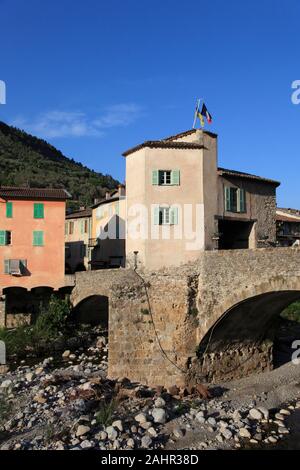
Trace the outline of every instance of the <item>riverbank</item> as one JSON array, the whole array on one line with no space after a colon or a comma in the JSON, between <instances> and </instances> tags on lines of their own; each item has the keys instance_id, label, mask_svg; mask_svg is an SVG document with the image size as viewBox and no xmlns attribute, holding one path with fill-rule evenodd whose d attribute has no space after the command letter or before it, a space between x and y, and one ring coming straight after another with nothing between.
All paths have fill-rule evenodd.
<instances>
[{"instance_id":1,"label":"riverbank","mask_svg":"<svg viewBox=\"0 0 300 470\"><path fill-rule=\"evenodd\" d=\"M300 411L300 367L290 363L270 372L227 383L211 386L209 399L205 386L194 389L179 389L174 386L167 390L162 387L149 387L124 379L110 381L107 377L108 346L105 337L97 330L88 347L82 347L64 351L59 358L49 357L36 364L30 364L26 359L14 370L0 376L0 449L54 449L92 449L99 450L145 448L184 449L297 448L299 434L298 419Z\"/></svg>"}]
</instances>

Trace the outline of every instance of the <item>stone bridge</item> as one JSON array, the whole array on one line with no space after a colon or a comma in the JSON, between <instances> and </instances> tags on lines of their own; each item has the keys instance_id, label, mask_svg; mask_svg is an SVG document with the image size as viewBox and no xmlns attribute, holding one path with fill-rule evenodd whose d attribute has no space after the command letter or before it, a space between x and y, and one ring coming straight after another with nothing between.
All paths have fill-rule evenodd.
<instances>
[{"instance_id":1,"label":"stone bridge","mask_svg":"<svg viewBox=\"0 0 300 470\"><path fill-rule=\"evenodd\" d=\"M300 250L289 248L271 248L252 250L208 251L201 254L197 262L175 268L168 268L155 272L126 269L93 271L77 273L71 299L74 307L74 314L82 319L95 321L95 313L100 316L108 313L109 345L109 376L114 377L125 377L145 383L169 385L202 380L215 381L245 375L254 370L264 370L272 367L272 345L280 312L293 301L300 298Z\"/></svg>"}]
</instances>

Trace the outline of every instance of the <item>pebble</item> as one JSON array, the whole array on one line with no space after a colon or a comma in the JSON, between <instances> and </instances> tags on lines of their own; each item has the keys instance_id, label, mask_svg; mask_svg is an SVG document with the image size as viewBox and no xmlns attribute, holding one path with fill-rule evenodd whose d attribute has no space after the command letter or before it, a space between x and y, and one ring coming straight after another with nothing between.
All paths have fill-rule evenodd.
<instances>
[{"instance_id":1,"label":"pebble","mask_svg":"<svg viewBox=\"0 0 300 470\"><path fill-rule=\"evenodd\" d=\"M136 415L134 419L139 423L143 423L147 421L146 415L143 413L138 413L140 414Z\"/></svg>"},{"instance_id":2,"label":"pebble","mask_svg":"<svg viewBox=\"0 0 300 470\"><path fill-rule=\"evenodd\" d=\"M161 408L165 407L166 403L164 399L162 397L158 397L155 401L154 404L156 408Z\"/></svg>"},{"instance_id":3,"label":"pebble","mask_svg":"<svg viewBox=\"0 0 300 470\"><path fill-rule=\"evenodd\" d=\"M113 426L109 426L106 428L106 432L109 440L115 440L118 436L118 432Z\"/></svg>"},{"instance_id":4,"label":"pebble","mask_svg":"<svg viewBox=\"0 0 300 470\"><path fill-rule=\"evenodd\" d=\"M164 424L166 421L166 413L164 409L162 408L154 408L152 411L152 415L155 423L159 423Z\"/></svg>"},{"instance_id":5,"label":"pebble","mask_svg":"<svg viewBox=\"0 0 300 470\"><path fill-rule=\"evenodd\" d=\"M76 431L76 437L78 437L82 436L86 434L90 431L90 427L88 426L83 425L79 425Z\"/></svg>"},{"instance_id":6,"label":"pebble","mask_svg":"<svg viewBox=\"0 0 300 470\"><path fill-rule=\"evenodd\" d=\"M255 408L252 408L249 412L249 417L252 419L256 420L260 420L264 417L263 416L262 412Z\"/></svg>"},{"instance_id":7,"label":"pebble","mask_svg":"<svg viewBox=\"0 0 300 470\"><path fill-rule=\"evenodd\" d=\"M123 425L121 420L117 420L113 422L112 425L113 427L118 429L118 430L122 432L123 430Z\"/></svg>"},{"instance_id":8,"label":"pebble","mask_svg":"<svg viewBox=\"0 0 300 470\"><path fill-rule=\"evenodd\" d=\"M229 429L225 428L224 430L223 428L221 432L223 437L227 440L231 439L233 436L232 432Z\"/></svg>"},{"instance_id":9,"label":"pebble","mask_svg":"<svg viewBox=\"0 0 300 470\"><path fill-rule=\"evenodd\" d=\"M143 448L148 448L150 447L152 443L152 438L151 440L150 436L146 435L142 437L141 444Z\"/></svg>"},{"instance_id":10,"label":"pebble","mask_svg":"<svg viewBox=\"0 0 300 470\"><path fill-rule=\"evenodd\" d=\"M239 436L241 437L250 439L251 437L251 435L248 429L244 427L245 428L240 428L239 431Z\"/></svg>"}]
</instances>

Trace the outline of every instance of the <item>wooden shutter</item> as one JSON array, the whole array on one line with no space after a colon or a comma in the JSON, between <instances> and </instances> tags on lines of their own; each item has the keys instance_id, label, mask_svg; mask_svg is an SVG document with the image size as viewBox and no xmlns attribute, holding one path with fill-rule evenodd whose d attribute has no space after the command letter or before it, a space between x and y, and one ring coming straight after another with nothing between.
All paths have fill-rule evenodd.
<instances>
[{"instance_id":1,"label":"wooden shutter","mask_svg":"<svg viewBox=\"0 0 300 470\"><path fill-rule=\"evenodd\" d=\"M8 259L4 260L4 272L5 274L9 274L10 272L10 260L6 260Z\"/></svg>"},{"instance_id":2,"label":"wooden shutter","mask_svg":"<svg viewBox=\"0 0 300 470\"><path fill-rule=\"evenodd\" d=\"M171 173L171 184L174 185L179 185L180 183L180 170L175 169L177 170L172 170Z\"/></svg>"},{"instance_id":3,"label":"wooden shutter","mask_svg":"<svg viewBox=\"0 0 300 470\"><path fill-rule=\"evenodd\" d=\"M0 230L0 245L6 245L6 231L4 230Z\"/></svg>"},{"instance_id":4,"label":"wooden shutter","mask_svg":"<svg viewBox=\"0 0 300 470\"><path fill-rule=\"evenodd\" d=\"M231 203L230 192L230 188L226 186L224 188L224 195L225 207L225 211L230 211L231 209Z\"/></svg>"},{"instance_id":5,"label":"wooden shutter","mask_svg":"<svg viewBox=\"0 0 300 470\"><path fill-rule=\"evenodd\" d=\"M159 171L157 170L152 170L152 185L158 185L159 183Z\"/></svg>"},{"instance_id":6,"label":"wooden shutter","mask_svg":"<svg viewBox=\"0 0 300 470\"><path fill-rule=\"evenodd\" d=\"M7 202L6 205L6 217L8 218L12 218L13 216L13 203L11 202Z\"/></svg>"},{"instance_id":7,"label":"wooden shutter","mask_svg":"<svg viewBox=\"0 0 300 470\"><path fill-rule=\"evenodd\" d=\"M159 225L160 221L159 218L160 220L159 214L160 216L160 210L159 206L155 206L154 209L154 225Z\"/></svg>"},{"instance_id":8,"label":"wooden shutter","mask_svg":"<svg viewBox=\"0 0 300 470\"><path fill-rule=\"evenodd\" d=\"M170 224L174 225L178 225L178 207L172 207L170 210Z\"/></svg>"},{"instance_id":9,"label":"wooden shutter","mask_svg":"<svg viewBox=\"0 0 300 470\"><path fill-rule=\"evenodd\" d=\"M34 218L44 218L44 204L42 203L34 203Z\"/></svg>"},{"instance_id":10,"label":"wooden shutter","mask_svg":"<svg viewBox=\"0 0 300 470\"><path fill-rule=\"evenodd\" d=\"M33 245L36 246L43 246L44 244L44 232L42 231L34 231L33 234Z\"/></svg>"},{"instance_id":11,"label":"wooden shutter","mask_svg":"<svg viewBox=\"0 0 300 470\"><path fill-rule=\"evenodd\" d=\"M238 192L238 212L246 212L246 208L245 191L244 189L239 189Z\"/></svg>"}]
</instances>

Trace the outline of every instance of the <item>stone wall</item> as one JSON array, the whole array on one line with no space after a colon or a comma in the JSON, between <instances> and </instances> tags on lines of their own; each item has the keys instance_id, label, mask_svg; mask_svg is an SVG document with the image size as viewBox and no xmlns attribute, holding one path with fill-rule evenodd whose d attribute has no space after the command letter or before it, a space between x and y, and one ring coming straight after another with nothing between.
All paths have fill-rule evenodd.
<instances>
[{"instance_id":1,"label":"stone wall","mask_svg":"<svg viewBox=\"0 0 300 470\"><path fill-rule=\"evenodd\" d=\"M142 271L142 279L131 269L93 271L76 275L76 283L71 300L75 306L95 295L109 297L109 376L114 377L127 377L150 385L161 384L166 385L181 384L198 374L200 366L208 380L217 380L230 375L230 360L237 372L234 377L247 374L252 370L264 370L271 367L272 358L271 349L265 348L264 344L272 344L272 337L276 316L290 303L300 297L300 251L288 248L204 252L197 262L175 268L169 268L154 272ZM196 351L207 336L214 328L207 358L197 358ZM221 317L227 319L225 323L220 322ZM229 353L220 355L225 349Z\"/></svg>"}]
</instances>

